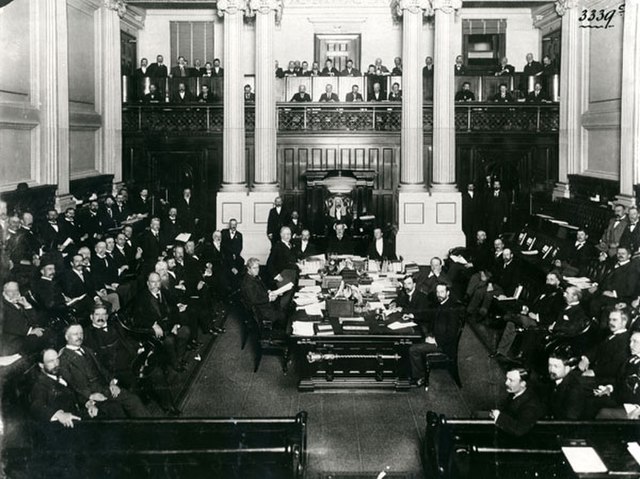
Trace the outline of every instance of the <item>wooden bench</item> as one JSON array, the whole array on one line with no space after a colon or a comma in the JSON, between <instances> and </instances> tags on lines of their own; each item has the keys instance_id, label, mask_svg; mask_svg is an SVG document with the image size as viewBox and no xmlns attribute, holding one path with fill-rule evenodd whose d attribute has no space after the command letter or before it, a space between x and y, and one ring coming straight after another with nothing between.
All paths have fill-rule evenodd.
<instances>
[{"instance_id":1,"label":"wooden bench","mask_svg":"<svg viewBox=\"0 0 640 479\"><path fill-rule=\"evenodd\" d=\"M529 477L552 478L588 477L593 478L621 475L628 477L640 477L640 466L626 450L627 442L638 441L639 426L637 421L562 421L540 420L529 433L519 438L507 435L495 427L493 420L477 419L450 419L429 410L427 417L425 439L422 447L425 476L432 478L525 478ZM595 474L581 475L574 472L568 464L561 450L562 445L584 445L593 446L609 470L608 474L599 475Z\"/></svg>"},{"instance_id":2,"label":"wooden bench","mask_svg":"<svg viewBox=\"0 0 640 479\"><path fill-rule=\"evenodd\" d=\"M97 420L77 422L73 429L64 429L57 423L35 426L32 447L4 451L12 464L21 463L27 465L26 477L57 477L58 470L64 471L62 477L162 478L166 477L185 478L207 477L216 478L303 478L306 462L307 412L301 412L294 417L246 418L143 419L133 420Z\"/></svg>"}]
</instances>

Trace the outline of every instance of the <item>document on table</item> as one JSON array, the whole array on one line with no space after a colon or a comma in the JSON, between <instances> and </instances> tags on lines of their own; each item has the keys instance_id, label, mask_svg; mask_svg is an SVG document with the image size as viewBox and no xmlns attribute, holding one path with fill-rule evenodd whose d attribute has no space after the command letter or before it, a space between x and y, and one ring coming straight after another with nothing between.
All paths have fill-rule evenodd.
<instances>
[{"instance_id":1,"label":"document on table","mask_svg":"<svg viewBox=\"0 0 640 479\"><path fill-rule=\"evenodd\" d=\"M299 281L299 286L302 287L311 286L315 286L316 284L316 280L311 279L301 278Z\"/></svg>"},{"instance_id":2,"label":"document on table","mask_svg":"<svg viewBox=\"0 0 640 479\"><path fill-rule=\"evenodd\" d=\"M365 322L365 318L363 317L339 317L338 319L340 323L347 321L358 322Z\"/></svg>"},{"instance_id":3,"label":"document on table","mask_svg":"<svg viewBox=\"0 0 640 479\"><path fill-rule=\"evenodd\" d=\"M627 444L627 448L629 452L634 458L639 465L640 463L640 444L637 442L630 442L628 443Z\"/></svg>"},{"instance_id":4,"label":"document on table","mask_svg":"<svg viewBox=\"0 0 640 479\"><path fill-rule=\"evenodd\" d=\"M321 292L321 286L317 285L314 284L314 285L302 287L299 291L301 293L311 293L316 294Z\"/></svg>"},{"instance_id":5,"label":"document on table","mask_svg":"<svg viewBox=\"0 0 640 479\"><path fill-rule=\"evenodd\" d=\"M279 296L293 289L293 284L292 282L288 282L281 287L271 292Z\"/></svg>"},{"instance_id":6,"label":"document on table","mask_svg":"<svg viewBox=\"0 0 640 479\"><path fill-rule=\"evenodd\" d=\"M387 327L392 330L396 330L401 329L413 327L417 326L416 322L411 321L407 322L395 321L397 322L390 323Z\"/></svg>"},{"instance_id":7,"label":"document on table","mask_svg":"<svg viewBox=\"0 0 640 479\"><path fill-rule=\"evenodd\" d=\"M368 306L370 310L385 309L385 306L383 302L381 301L372 301L368 303Z\"/></svg>"},{"instance_id":8,"label":"document on table","mask_svg":"<svg viewBox=\"0 0 640 479\"><path fill-rule=\"evenodd\" d=\"M322 316L322 312L326 309L326 303L327 302L323 301L319 302L312 304L307 305L303 308L308 316Z\"/></svg>"},{"instance_id":9,"label":"document on table","mask_svg":"<svg viewBox=\"0 0 640 479\"><path fill-rule=\"evenodd\" d=\"M318 298L316 294L295 294L294 301L299 308L309 305L314 304L319 302Z\"/></svg>"},{"instance_id":10,"label":"document on table","mask_svg":"<svg viewBox=\"0 0 640 479\"><path fill-rule=\"evenodd\" d=\"M292 325L292 334L295 336L314 336L315 332L314 331L314 326L313 322L299 321L294 321Z\"/></svg>"},{"instance_id":11,"label":"document on table","mask_svg":"<svg viewBox=\"0 0 640 479\"><path fill-rule=\"evenodd\" d=\"M609 471L595 450L591 447L581 447L562 447L562 451L569 463L575 473L604 473Z\"/></svg>"}]
</instances>

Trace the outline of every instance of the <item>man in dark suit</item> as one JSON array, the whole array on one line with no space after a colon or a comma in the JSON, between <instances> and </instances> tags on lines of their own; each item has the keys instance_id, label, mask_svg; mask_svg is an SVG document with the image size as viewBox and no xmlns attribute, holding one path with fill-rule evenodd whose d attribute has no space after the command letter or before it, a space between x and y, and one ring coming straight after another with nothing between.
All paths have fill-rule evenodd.
<instances>
[{"instance_id":1,"label":"man in dark suit","mask_svg":"<svg viewBox=\"0 0 640 479\"><path fill-rule=\"evenodd\" d=\"M175 67L171 68L171 78L185 78L189 76L189 70L186 64L186 60L184 56L179 56L177 60L178 63Z\"/></svg>"},{"instance_id":2,"label":"man in dark suit","mask_svg":"<svg viewBox=\"0 0 640 479\"><path fill-rule=\"evenodd\" d=\"M603 280L601 285L591 287L588 291L593 295L590 304L590 311L593 317L600 318L600 324L603 329L606 328L608 316L607 315L607 308L619 302L625 302L628 304L638 296L638 268L631 261L631 255L628 247L620 246L617 249L617 263L607 276Z\"/></svg>"},{"instance_id":3,"label":"man in dark suit","mask_svg":"<svg viewBox=\"0 0 640 479\"><path fill-rule=\"evenodd\" d=\"M66 345L60 353L60 371L62 377L76 393L79 401L84 404L90 401L102 412L111 418L124 417L146 417L150 414L137 396L118 385L118 380L110 376L96 357L95 352L83 345L84 333L82 326L72 323L65 332Z\"/></svg>"},{"instance_id":4,"label":"man in dark suit","mask_svg":"<svg viewBox=\"0 0 640 479\"><path fill-rule=\"evenodd\" d=\"M504 248L502 256L503 258L503 266L496 273L496 281L501 287L505 295L509 297L513 297L516 291L516 288L522 284L521 277L521 272L516 259L510 248Z\"/></svg>"},{"instance_id":5,"label":"man in dark suit","mask_svg":"<svg viewBox=\"0 0 640 479\"><path fill-rule=\"evenodd\" d=\"M500 355L509 358L509 352L517 335L517 328L529 329L542 327L547 329L564 308L566 304L563 297L563 292L561 288L561 278L559 273L552 271L546 275L546 284L544 290L528 305L520 303L521 307L519 313L508 313L503 317L506 324L495 353L492 356Z\"/></svg>"},{"instance_id":6,"label":"man in dark suit","mask_svg":"<svg viewBox=\"0 0 640 479\"><path fill-rule=\"evenodd\" d=\"M201 87L201 91L198 95L197 100L200 103L210 104L214 103L214 98L213 94L209 91L209 86L205 84L204 83Z\"/></svg>"},{"instance_id":7,"label":"man in dark suit","mask_svg":"<svg viewBox=\"0 0 640 479\"><path fill-rule=\"evenodd\" d=\"M553 382L552 389L549 399L549 412L554 419L561 420L578 420L586 418L588 392L584 384L581 379L581 371L577 369L578 359L573 355L573 351L567 347L556 349L549 357L548 362L548 371L550 378Z\"/></svg>"},{"instance_id":8,"label":"man in dark suit","mask_svg":"<svg viewBox=\"0 0 640 479\"><path fill-rule=\"evenodd\" d=\"M244 268L244 260L242 256L243 244L243 237L241 232L237 231L237 220L233 218L229 220L228 228L221 230L221 242L222 250L228 265L231 269L232 274L236 276L242 272Z\"/></svg>"},{"instance_id":9,"label":"man in dark suit","mask_svg":"<svg viewBox=\"0 0 640 479\"><path fill-rule=\"evenodd\" d=\"M514 100L513 96L508 92L508 88L506 84L502 83L499 86L499 91L493 96L492 101L500 103L512 103Z\"/></svg>"},{"instance_id":10,"label":"man in dark suit","mask_svg":"<svg viewBox=\"0 0 640 479\"><path fill-rule=\"evenodd\" d=\"M490 412L490 416L494 421L497 428L506 433L513 436L519 437L524 435L530 431L538 420L544 417L545 413L545 409L544 405L537 396L533 388L529 387L530 377L530 370L523 368L511 368L506 374L506 378L505 383L507 392L511 395L502 409L495 409Z\"/></svg>"},{"instance_id":11,"label":"man in dark suit","mask_svg":"<svg viewBox=\"0 0 640 479\"><path fill-rule=\"evenodd\" d=\"M255 95L256 94L251 91L251 85L247 84L244 87L244 91L243 96L245 103L255 103Z\"/></svg>"},{"instance_id":12,"label":"man in dark suit","mask_svg":"<svg viewBox=\"0 0 640 479\"><path fill-rule=\"evenodd\" d=\"M62 427L73 428L75 421L79 421L83 418L96 416L98 412L97 408L88 400L83 406L79 405L75 395L67 382L60 375L60 363L57 352L53 349L45 349L38 356L37 363L41 371L36 376L30 395L30 413L41 425L47 425L53 422L58 422Z\"/></svg>"},{"instance_id":13,"label":"man in dark suit","mask_svg":"<svg viewBox=\"0 0 640 479\"><path fill-rule=\"evenodd\" d=\"M139 191L135 198L132 198L130 202L129 209L132 214L143 215L150 215L152 211L152 202L149 196L149 189L145 187L141 187Z\"/></svg>"},{"instance_id":14,"label":"man in dark suit","mask_svg":"<svg viewBox=\"0 0 640 479\"><path fill-rule=\"evenodd\" d=\"M69 303L65 299L57 280L55 279L56 267L53 261L49 259L42 259L40 270L41 276L34 283L32 289L32 293L38 305L49 318L61 317L65 318L69 312Z\"/></svg>"},{"instance_id":15,"label":"man in dark suit","mask_svg":"<svg viewBox=\"0 0 640 479\"><path fill-rule=\"evenodd\" d=\"M82 236L87 236L87 241L90 246L96 241L102 237L102 226L99 211L99 204L97 200L90 200L89 207L78 219L80 229Z\"/></svg>"},{"instance_id":16,"label":"man in dark suit","mask_svg":"<svg viewBox=\"0 0 640 479\"><path fill-rule=\"evenodd\" d=\"M166 219L161 222L161 233L165 239L169 242L173 243L175 239L184 229L181 223L178 218L178 211L176 207L173 206L169 208Z\"/></svg>"},{"instance_id":17,"label":"man in dark suit","mask_svg":"<svg viewBox=\"0 0 640 479\"><path fill-rule=\"evenodd\" d=\"M583 330L590 320L586 314L580 303L582 298L582 291L578 288L574 286L570 286L565 289L564 296L566 304L565 308L558 316L555 322L548 326L552 336L559 337L574 337Z\"/></svg>"},{"instance_id":18,"label":"man in dark suit","mask_svg":"<svg viewBox=\"0 0 640 479\"><path fill-rule=\"evenodd\" d=\"M53 208L51 208L47 211L46 222L42 223L38 229L39 235L41 239L44 251L56 251L62 244L64 240L62 236L63 234L60 230L60 226L58 220L58 212Z\"/></svg>"},{"instance_id":19,"label":"man in dark suit","mask_svg":"<svg viewBox=\"0 0 640 479\"><path fill-rule=\"evenodd\" d=\"M181 372L185 370L183 362L187 344L191 335L190 328L182 322L181 314L186 311L186 306L182 304L177 304L169 292L161 290L161 279L159 274L152 272L147 277L147 287L138 295L134 319L135 328L139 328L160 344L161 361L164 368L169 368L174 371Z\"/></svg>"},{"instance_id":20,"label":"man in dark suit","mask_svg":"<svg viewBox=\"0 0 640 479\"><path fill-rule=\"evenodd\" d=\"M612 383L600 383L597 388L593 391L596 408L601 410L595 418L600 419L629 419L638 420L640 416L640 331L632 331L630 337L629 344L630 356L619 371L616 380ZM628 412L625 405L633 405Z\"/></svg>"},{"instance_id":21,"label":"man in dark suit","mask_svg":"<svg viewBox=\"0 0 640 479\"><path fill-rule=\"evenodd\" d=\"M422 386L426 383L425 373L425 355L431 352L441 352L453 359L456 349L456 345L460 323L460 309L450 297L450 288L445 284L440 284L436 287L437 307L420 323L426 340L424 343L414 344L409 348L409 352L411 367L411 376L418 386Z\"/></svg>"},{"instance_id":22,"label":"man in dark suit","mask_svg":"<svg viewBox=\"0 0 640 479\"><path fill-rule=\"evenodd\" d=\"M193 96L186 88L186 84L181 82L178 86L178 91L173 95L171 99L171 103L177 104L181 104L192 103L194 100Z\"/></svg>"},{"instance_id":23,"label":"man in dark suit","mask_svg":"<svg viewBox=\"0 0 640 479\"><path fill-rule=\"evenodd\" d=\"M508 58L507 57L503 57L495 72L495 76L511 75L515 72L515 68L514 66L509 64L508 62Z\"/></svg>"},{"instance_id":24,"label":"man in dark suit","mask_svg":"<svg viewBox=\"0 0 640 479\"><path fill-rule=\"evenodd\" d=\"M300 239L296 246L296 251L298 260L303 260L312 256L318 254L317 248L315 246L311 241L311 235L309 229L303 229L300 236Z\"/></svg>"},{"instance_id":25,"label":"man in dark suit","mask_svg":"<svg viewBox=\"0 0 640 479\"><path fill-rule=\"evenodd\" d=\"M224 70L221 66L221 61L217 58L213 60L212 76L215 77L223 77L224 75Z\"/></svg>"},{"instance_id":26,"label":"man in dark suit","mask_svg":"<svg viewBox=\"0 0 640 479\"><path fill-rule=\"evenodd\" d=\"M151 83L149 86L149 93L145 94L142 99L142 102L146 104L158 104L164 102L164 97L158 92L155 84Z\"/></svg>"},{"instance_id":27,"label":"man in dark suit","mask_svg":"<svg viewBox=\"0 0 640 479\"><path fill-rule=\"evenodd\" d=\"M564 272L566 276L582 277L587 276L587 269L592 260L595 260L597 252L593 246L588 243L588 233L583 229L579 229L576 234L576 241L571 247L562 251L560 257L555 262L556 267L560 267Z\"/></svg>"},{"instance_id":28,"label":"man in dark suit","mask_svg":"<svg viewBox=\"0 0 640 479\"><path fill-rule=\"evenodd\" d=\"M63 274L62 288L64 295L74 301L74 308L79 312L83 319L88 316L96 300L100 299L91 275L90 273L84 271L84 258L79 254L75 254L71 260L71 268ZM106 296L106 290L99 293Z\"/></svg>"},{"instance_id":29,"label":"man in dark suit","mask_svg":"<svg viewBox=\"0 0 640 479\"><path fill-rule=\"evenodd\" d=\"M300 84L298 88L298 92L293 95L290 101L291 102L311 102L312 100L310 96L306 91L306 87L304 84Z\"/></svg>"},{"instance_id":30,"label":"man in dark suit","mask_svg":"<svg viewBox=\"0 0 640 479\"><path fill-rule=\"evenodd\" d=\"M620 242L621 237L625 230L628 223L628 219L626 214L626 210L624 206L620 204L616 204L614 207L614 216L610 221L600 241L598 248L603 251L607 251L609 256L612 257L616 255L616 250Z\"/></svg>"},{"instance_id":31,"label":"man in dark suit","mask_svg":"<svg viewBox=\"0 0 640 479\"><path fill-rule=\"evenodd\" d=\"M434 69L433 60L431 56L427 56L425 60L425 65L422 70L422 74L423 78L427 78L431 77L432 78L434 73Z\"/></svg>"},{"instance_id":32,"label":"man in dark suit","mask_svg":"<svg viewBox=\"0 0 640 479\"><path fill-rule=\"evenodd\" d=\"M429 308L429 302L426 294L421 291L417 288L417 284L415 280L412 276L408 275L402 281L402 289L399 291L397 299L390 306L390 310L402 313L404 319L409 319L424 322L426 313Z\"/></svg>"},{"instance_id":33,"label":"man in dark suit","mask_svg":"<svg viewBox=\"0 0 640 479\"><path fill-rule=\"evenodd\" d=\"M193 196L190 188L184 188L181 196L176 203L178 214L179 217L185 230L195 236L197 227L200 221L200 216L201 212L199 206Z\"/></svg>"},{"instance_id":34,"label":"man in dark suit","mask_svg":"<svg viewBox=\"0 0 640 479\"><path fill-rule=\"evenodd\" d=\"M361 76L361 72L355 68L354 69L353 62L350 58L346 63L346 68L340 72L340 75L343 76L353 77L357 77Z\"/></svg>"},{"instance_id":35,"label":"man in dark suit","mask_svg":"<svg viewBox=\"0 0 640 479\"><path fill-rule=\"evenodd\" d=\"M388 101L399 102L403 101L402 100L402 92L400 89L400 84L394 81L391 91L388 96Z\"/></svg>"},{"instance_id":36,"label":"man in dark suit","mask_svg":"<svg viewBox=\"0 0 640 479\"><path fill-rule=\"evenodd\" d=\"M640 251L640 221L639 223L640 216L637 207L634 206L629 208L627 213L628 223L620 238L620 245L628 247L632 256Z\"/></svg>"},{"instance_id":37,"label":"man in dark suit","mask_svg":"<svg viewBox=\"0 0 640 479\"><path fill-rule=\"evenodd\" d=\"M344 255L354 255L354 249L352 241L346 236L346 226L342 223L335 224L335 236L331 236L327 244L327 254Z\"/></svg>"},{"instance_id":38,"label":"man in dark suit","mask_svg":"<svg viewBox=\"0 0 640 479\"><path fill-rule=\"evenodd\" d=\"M327 59L325 62L325 66L321 72L321 76L339 76L340 72L333 66L333 63L331 59Z\"/></svg>"},{"instance_id":39,"label":"man in dark suit","mask_svg":"<svg viewBox=\"0 0 640 479\"><path fill-rule=\"evenodd\" d=\"M359 93L359 86L357 85L352 85L352 89L351 92L347 93L345 99L346 102L363 101L364 101L363 97L361 93Z\"/></svg>"},{"instance_id":40,"label":"man in dark suit","mask_svg":"<svg viewBox=\"0 0 640 479\"><path fill-rule=\"evenodd\" d=\"M259 275L260 266L258 258L250 258L246 264L247 272L242 280L241 291L242 296L247 306L255 309L260 318L266 320L271 321L276 328L283 329L286 325L286 317L283 311L279 305L278 296L267 289Z\"/></svg>"},{"instance_id":41,"label":"man in dark suit","mask_svg":"<svg viewBox=\"0 0 640 479\"><path fill-rule=\"evenodd\" d=\"M108 231L117 227L117 220L115 208L115 199L111 196L107 196L103 204L100 208L98 214L100 222L102 229L102 235L106 234Z\"/></svg>"},{"instance_id":42,"label":"man in dark suit","mask_svg":"<svg viewBox=\"0 0 640 479\"><path fill-rule=\"evenodd\" d=\"M548 103L549 101L548 97L546 93L542 91L542 85L540 82L536 82L534 86L534 90L528 93L526 100L527 103L536 103L534 104Z\"/></svg>"},{"instance_id":43,"label":"man in dark suit","mask_svg":"<svg viewBox=\"0 0 640 479\"><path fill-rule=\"evenodd\" d=\"M297 285L298 274L297 259L297 253L291 241L291 231L289 227L285 226L280 229L280 241L273 244L271 250L267 263L268 269L270 276L275 282L278 288L285 286L288 282L293 282L294 286ZM286 308L290 305L293 298L293 289L283 294L280 303L281 307Z\"/></svg>"},{"instance_id":44,"label":"man in dark suit","mask_svg":"<svg viewBox=\"0 0 640 479\"><path fill-rule=\"evenodd\" d=\"M436 288L438 284L446 284L450 287L453 284L443 269L443 262L441 258L437 257L430 258L429 268L421 270L415 277L418 289L425 293L428 297L431 304L433 305L437 305L438 301L436 297Z\"/></svg>"},{"instance_id":45,"label":"man in dark suit","mask_svg":"<svg viewBox=\"0 0 640 479\"><path fill-rule=\"evenodd\" d=\"M468 183L466 191L462 193L462 228L467 240L467 245L472 245L480 223L477 217L481 214L482 208L480 196L475 190L475 185L472 183Z\"/></svg>"},{"instance_id":46,"label":"man in dark suit","mask_svg":"<svg viewBox=\"0 0 640 479\"><path fill-rule=\"evenodd\" d=\"M500 235L508 219L509 207L509 200L507 196L501 189L501 182L498 180L494 180L492 190L486 193L485 200L485 222L489 239L494 239Z\"/></svg>"},{"instance_id":47,"label":"man in dark suit","mask_svg":"<svg viewBox=\"0 0 640 479\"><path fill-rule=\"evenodd\" d=\"M391 76L402 76L403 72L402 60L401 57L395 57L394 60L394 66L392 70L391 71Z\"/></svg>"},{"instance_id":48,"label":"man in dark suit","mask_svg":"<svg viewBox=\"0 0 640 479\"><path fill-rule=\"evenodd\" d=\"M205 72L205 68L202 65L202 63L200 59L196 59L195 58L193 67L189 69L189 76L192 77L196 77L203 76L201 75Z\"/></svg>"},{"instance_id":49,"label":"man in dark suit","mask_svg":"<svg viewBox=\"0 0 640 479\"><path fill-rule=\"evenodd\" d=\"M367 250L367 257L371 260L381 261L386 260L395 260L396 256L391 245L384 239L382 228L376 227L373 231L373 235L374 237Z\"/></svg>"},{"instance_id":50,"label":"man in dark suit","mask_svg":"<svg viewBox=\"0 0 640 479\"><path fill-rule=\"evenodd\" d=\"M146 58L142 58L140 62L140 68L136 69L135 73L134 74L134 78L135 78L137 82L146 77L150 77L150 70L148 66L148 59Z\"/></svg>"},{"instance_id":51,"label":"man in dark suit","mask_svg":"<svg viewBox=\"0 0 640 479\"><path fill-rule=\"evenodd\" d=\"M475 101L475 97L474 93L470 89L470 82L464 82L461 90L456 93L454 100L457 102L462 102Z\"/></svg>"},{"instance_id":52,"label":"man in dark suit","mask_svg":"<svg viewBox=\"0 0 640 479\"><path fill-rule=\"evenodd\" d=\"M629 348L630 334L627 328L629 320L629 314L624 310L614 310L609 313L609 325L610 335L590 349L586 354L582 356L579 364L579 368L582 372L583 378L593 378L593 382L594 386L600 384L614 384L621 368L623 368L629 357Z\"/></svg>"},{"instance_id":53,"label":"man in dark suit","mask_svg":"<svg viewBox=\"0 0 640 479\"><path fill-rule=\"evenodd\" d=\"M333 87L330 83L325 86L325 91L320 97L318 101L321 102L339 102L339 98L337 94L333 92Z\"/></svg>"},{"instance_id":54,"label":"man in dark suit","mask_svg":"<svg viewBox=\"0 0 640 479\"><path fill-rule=\"evenodd\" d=\"M7 281L3 287L2 307L4 314L1 339L2 355L10 355L18 353L27 355L40 350L53 340L53 336L50 331L41 326L32 305L21 295L18 284L12 281Z\"/></svg>"},{"instance_id":55,"label":"man in dark suit","mask_svg":"<svg viewBox=\"0 0 640 479\"><path fill-rule=\"evenodd\" d=\"M280 229L288 224L289 220L289 213L283 206L282 198L278 196L274 200L274 205L269 212L267 223L267 236L273 243L279 240Z\"/></svg>"},{"instance_id":56,"label":"man in dark suit","mask_svg":"<svg viewBox=\"0 0 640 479\"><path fill-rule=\"evenodd\" d=\"M33 215L28 212L23 212L21 219L21 223L20 227L16 233L15 240L15 245L12 259L16 263L25 257L32 258L34 254L40 255L40 249L42 245L41 241L33 230Z\"/></svg>"},{"instance_id":57,"label":"man in dark suit","mask_svg":"<svg viewBox=\"0 0 640 479\"><path fill-rule=\"evenodd\" d=\"M385 96L383 92L381 90L381 85L378 81L373 84L372 90L368 97L367 101L372 102L380 102L385 100Z\"/></svg>"},{"instance_id":58,"label":"man in dark suit","mask_svg":"<svg viewBox=\"0 0 640 479\"><path fill-rule=\"evenodd\" d=\"M542 65L539 61L535 61L532 53L528 53L526 56L526 62L527 62L523 68L523 72L525 79L529 76L536 76L542 73L543 69Z\"/></svg>"},{"instance_id":59,"label":"man in dark suit","mask_svg":"<svg viewBox=\"0 0 640 479\"><path fill-rule=\"evenodd\" d=\"M466 68L464 64L463 63L463 58L461 55L457 55L455 59L454 70L454 75L456 76L465 75L466 73Z\"/></svg>"},{"instance_id":60,"label":"man in dark suit","mask_svg":"<svg viewBox=\"0 0 640 479\"><path fill-rule=\"evenodd\" d=\"M149 77L154 78L166 78L168 75L168 71L167 67L163 62L163 55L157 55L156 62L149 66Z\"/></svg>"},{"instance_id":61,"label":"man in dark suit","mask_svg":"<svg viewBox=\"0 0 640 479\"><path fill-rule=\"evenodd\" d=\"M151 271L161 255L162 255L165 249L164 239L160 235L160 218L152 218L151 220L149 229L145 231L142 235L140 244L142 249L142 259L143 259L146 271Z\"/></svg>"},{"instance_id":62,"label":"man in dark suit","mask_svg":"<svg viewBox=\"0 0 640 479\"><path fill-rule=\"evenodd\" d=\"M295 242L299 239L301 234L304 227L299 217L299 213L294 209L291 213L290 221L287 225L291 230L292 234L292 238Z\"/></svg>"}]
</instances>

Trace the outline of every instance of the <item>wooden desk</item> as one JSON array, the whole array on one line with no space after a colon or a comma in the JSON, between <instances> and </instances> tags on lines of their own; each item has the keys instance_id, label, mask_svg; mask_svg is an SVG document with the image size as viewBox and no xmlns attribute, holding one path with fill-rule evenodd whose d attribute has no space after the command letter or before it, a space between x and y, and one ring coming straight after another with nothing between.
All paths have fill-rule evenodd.
<instances>
[{"instance_id":1,"label":"wooden desk","mask_svg":"<svg viewBox=\"0 0 640 479\"><path fill-rule=\"evenodd\" d=\"M401 318L399 314L392 315L383 323L379 324L371 314L364 315L366 324L370 329L366 332L343 331L338 320L334 318L329 320L336 334L328 336L292 336L292 321L310 321L315 318L307 316L304 311L298 311L291 320L288 329L292 350L300 377L298 387L299 391L313 391L317 389L346 389L361 388L407 390L410 386L409 347L422 338L419 328L406 328L393 331L385 326Z\"/></svg>"}]
</instances>

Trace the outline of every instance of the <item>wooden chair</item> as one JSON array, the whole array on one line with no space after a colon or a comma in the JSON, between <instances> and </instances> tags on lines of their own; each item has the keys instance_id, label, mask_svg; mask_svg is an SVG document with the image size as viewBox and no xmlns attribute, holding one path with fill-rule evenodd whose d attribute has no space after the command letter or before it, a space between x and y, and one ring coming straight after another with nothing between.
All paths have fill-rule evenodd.
<instances>
[{"instance_id":1,"label":"wooden chair","mask_svg":"<svg viewBox=\"0 0 640 479\"><path fill-rule=\"evenodd\" d=\"M465 311L463 307L460 307L458 317L458 329L455 347L452 357L441 351L432 352L426 354L425 383L425 387L429 387L429 381L431 369L434 367L444 367L448 368L451 375L458 387L462 387L459 373L458 354L460 341L464 328L464 315Z\"/></svg>"},{"instance_id":2,"label":"wooden chair","mask_svg":"<svg viewBox=\"0 0 640 479\"><path fill-rule=\"evenodd\" d=\"M251 332L254 339L254 347L255 351L254 362L254 372L258 371L264 353L272 353L281 357L282 363L282 370L285 375L288 371L289 347L285 331L274 329L271 321L261 317L260 313L254 308L250 308L253 326Z\"/></svg>"}]
</instances>

